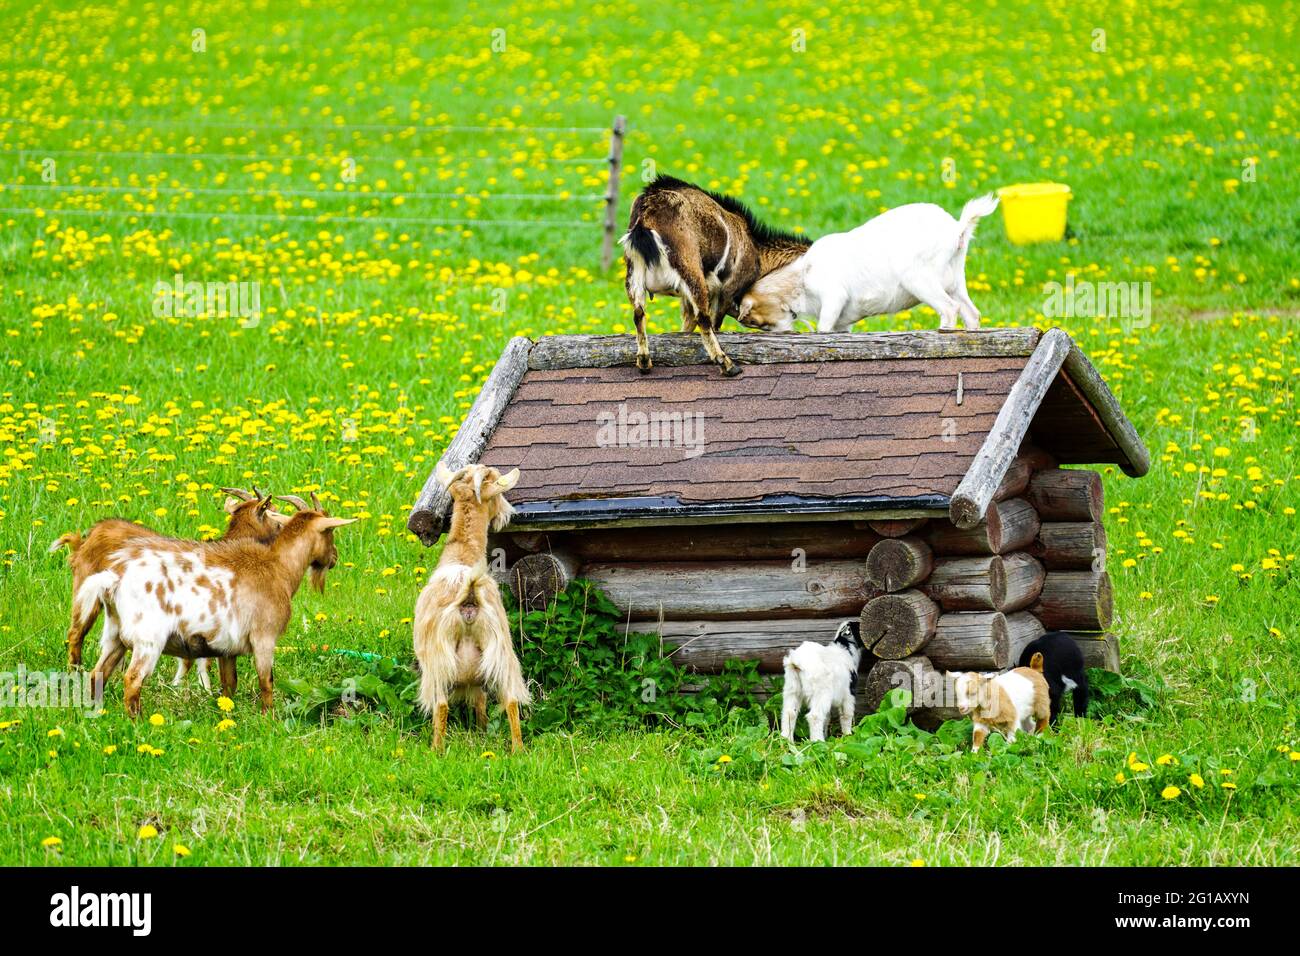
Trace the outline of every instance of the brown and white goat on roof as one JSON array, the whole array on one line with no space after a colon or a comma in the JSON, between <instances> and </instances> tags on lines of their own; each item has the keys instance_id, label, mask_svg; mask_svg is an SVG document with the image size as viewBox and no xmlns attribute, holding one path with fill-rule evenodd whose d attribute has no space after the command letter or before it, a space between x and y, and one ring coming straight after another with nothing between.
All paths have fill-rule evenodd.
<instances>
[{"instance_id":1,"label":"brown and white goat on roof","mask_svg":"<svg viewBox=\"0 0 1300 956\"><path fill-rule=\"evenodd\" d=\"M621 239L626 262L625 286L633 311L637 342L636 366L643 372L651 371L652 363L645 327L645 302L655 294L674 295L682 300L682 332L698 331L710 360L720 365L725 375L739 374L739 370L715 339L726 315L737 315L741 296L763 276L798 259L809 249L809 239L765 226L744 204L732 197L712 192L672 177L661 175L646 186L633 202L628 231Z\"/></svg>"}]
</instances>

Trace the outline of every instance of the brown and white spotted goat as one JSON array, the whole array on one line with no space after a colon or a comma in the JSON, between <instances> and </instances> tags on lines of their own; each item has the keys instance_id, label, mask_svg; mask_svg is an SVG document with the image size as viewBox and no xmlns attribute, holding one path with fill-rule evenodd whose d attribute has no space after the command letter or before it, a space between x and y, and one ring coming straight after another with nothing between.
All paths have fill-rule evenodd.
<instances>
[{"instance_id":1,"label":"brown and white spotted goat","mask_svg":"<svg viewBox=\"0 0 1300 956\"><path fill-rule=\"evenodd\" d=\"M710 360L720 365L727 376L741 372L715 338L726 315L736 315L741 297L758 279L802 256L809 249L810 240L766 226L743 204L732 197L715 193L662 174L644 188L633 203L628 232L621 238L626 262L626 291L633 308L637 342L637 366L643 373L651 370L652 362L644 326L646 298L657 293L678 296L682 303L682 332L698 331Z\"/></svg>"},{"instance_id":2,"label":"brown and white spotted goat","mask_svg":"<svg viewBox=\"0 0 1300 956\"><path fill-rule=\"evenodd\" d=\"M88 576L75 593L74 612L84 618L96 603L105 610L101 654L91 677L97 695L128 649L133 655L125 676L124 703L129 716L139 715L141 689L164 652L179 657L219 657L222 692L231 697L236 689L236 657L252 653L257 668L263 712L272 707L274 649L292 611L292 599L309 568L318 587L323 583L324 573L338 561L332 530L357 520L331 517L313 508L289 517L270 512L284 526L270 544L248 539L196 543L169 539L129 542L109 555L106 569Z\"/></svg>"},{"instance_id":3,"label":"brown and white spotted goat","mask_svg":"<svg viewBox=\"0 0 1300 956\"><path fill-rule=\"evenodd\" d=\"M50 547L51 554L64 547L69 549L68 561L72 571L72 593L74 600L66 642L70 667L81 667L84 641L99 614L100 605L95 602L79 613L74 597L87 577L109 568L110 556L128 545L161 541L181 541L125 519L111 518L98 522L83 535L73 532L60 536ZM268 543L276 537L281 527L271 506L272 496L263 494L254 487L252 492L237 488L219 489L229 495L224 506L229 518L222 540L252 540ZM205 658L198 658L199 681L205 690L210 689ZM190 659L182 658L174 682L178 682L189 669Z\"/></svg>"},{"instance_id":4,"label":"brown and white spotted goat","mask_svg":"<svg viewBox=\"0 0 1300 956\"><path fill-rule=\"evenodd\" d=\"M487 727L487 690L491 690L508 715L513 751L522 750L519 708L531 701L513 645L498 585L487 569L487 534L504 528L514 511L503 495L519 480L518 468L503 476L495 468L474 464L452 473L440 460L435 473L453 501L451 526L437 567L417 600L414 624L414 647L421 673L419 704L433 719L433 747L443 750L450 703L461 701L472 703L480 730Z\"/></svg>"}]
</instances>

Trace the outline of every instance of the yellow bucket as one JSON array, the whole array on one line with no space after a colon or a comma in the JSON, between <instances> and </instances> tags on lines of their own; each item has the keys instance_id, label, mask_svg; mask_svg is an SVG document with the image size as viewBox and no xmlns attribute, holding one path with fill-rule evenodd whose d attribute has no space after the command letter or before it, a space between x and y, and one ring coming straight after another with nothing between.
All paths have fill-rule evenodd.
<instances>
[{"instance_id":1,"label":"yellow bucket","mask_svg":"<svg viewBox=\"0 0 1300 956\"><path fill-rule=\"evenodd\" d=\"M1064 238L1067 216L1067 204L1073 194L1067 185L1056 183L1032 183L1008 186L998 190L1007 236L1011 243L1019 245L1043 242L1059 241Z\"/></svg>"}]
</instances>

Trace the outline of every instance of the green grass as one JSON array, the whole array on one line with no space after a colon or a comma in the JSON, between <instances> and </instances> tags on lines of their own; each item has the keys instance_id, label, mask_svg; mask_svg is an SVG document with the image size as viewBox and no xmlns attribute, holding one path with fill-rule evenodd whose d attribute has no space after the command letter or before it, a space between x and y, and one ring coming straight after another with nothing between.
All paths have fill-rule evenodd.
<instances>
[{"instance_id":1,"label":"green grass","mask_svg":"<svg viewBox=\"0 0 1300 956\"><path fill-rule=\"evenodd\" d=\"M793 767L781 742L733 728L625 733L585 727L531 734L523 757L504 757L505 732L456 731L446 759L391 726L292 727L258 717L247 666L228 732L212 699L153 678L143 702L165 725L125 721L114 682L103 718L47 709L4 710L0 735L0 863L520 862L525 863L1295 863L1297 632L1299 628L1297 406L1297 82L1295 4L1001 2L996 7L887 2L854 14L817 4L748 5L721 25L685 5L637 0L606 9L560 0L542 4L430 6L423 16L324 2L292 15L261 4L221 3L163 17L117 2L96 6L5 3L0 68L0 196L0 220L0 553L0 670L61 668L70 577L49 541L115 513L182 535L212 534L222 523L218 485L260 483L280 492L324 489L334 511L366 519L338 534L342 561L323 597L304 590L282 644L279 674L327 682L350 672L337 647L409 657L411 607L433 560L403 529L413 499L509 335L628 330L619 269L599 270L599 202L372 196L354 191L595 196L604 189L602 132L411 132L412 125L604 127L619 112L630 120L622 219L645 164L744 196L771 222L820 235L907 201L938 201L951 210L988 188L1049 177L1073 187L1068 242L1013 248L996 220L982 226L969 261L972 294L992 325L1064 325L1101 369L1152 450L1153 473L1138 482L1107 470L1108 529L1125 671L1161 691L1150 706L1123 695L1094 720L988 757L898 741L873 760L818 750ZM151 288L180 271L187 279L260 281L266 314L255 329L221 316L155 318ZM1152 320L1045 317L1044 281L1151 282ZM284 221L329 211L338 216L583 220L573 227ZM335 185L346 158L357 159L357 184L345 199L301 195ZM936 316L921 310L859 328L930 328ZM675 302L653 303L652 327L675 326ZM44 158L55 159L56 192L41 187ZM206 29L206 53L191 52L193 28ZM505 29L506 50L492 53L492 30Z\"/></svg>"}]
</instances>

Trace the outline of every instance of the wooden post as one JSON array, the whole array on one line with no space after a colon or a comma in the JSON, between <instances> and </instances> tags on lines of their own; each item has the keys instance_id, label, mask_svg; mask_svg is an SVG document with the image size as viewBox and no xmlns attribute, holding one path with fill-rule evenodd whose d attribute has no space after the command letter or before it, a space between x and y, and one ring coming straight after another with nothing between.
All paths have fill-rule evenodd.
<instances>
[{"instance_id":1,"label":"wooden post","mask_svg":"<svg viewBox=\"0 0 1300 956\"><path fill-rule=\"evenodd\" d=\"M615 233L617 226L617 218L624 137L626 129L625 116L619 115L614 118L611 134L610 149L607 161L609 165L609 175L607 191L605 197L604 230L602 253L602 271L607 271L612 263Z\"/></svg>"}]
</instances>

